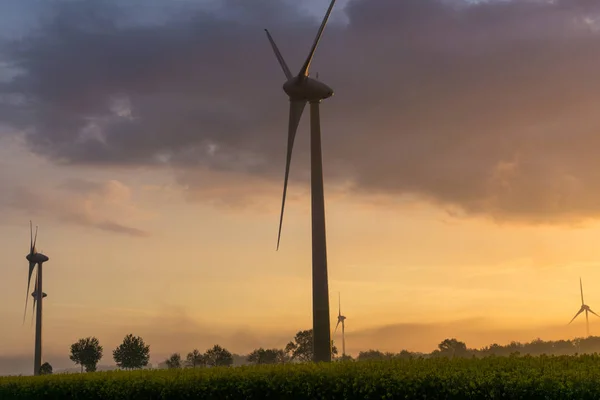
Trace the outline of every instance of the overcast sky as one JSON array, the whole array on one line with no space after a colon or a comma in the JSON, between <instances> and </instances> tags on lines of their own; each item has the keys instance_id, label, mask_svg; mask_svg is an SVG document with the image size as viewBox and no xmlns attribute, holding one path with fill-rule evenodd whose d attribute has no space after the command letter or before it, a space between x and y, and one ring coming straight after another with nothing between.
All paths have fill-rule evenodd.
<instances>
[{"instance_id":1,"label":"overcast sky","mask_svg":"<svg viewBox=\"0 0 600 400\"><path fill-rule=\"evenodd\" d=\"M306 55L329 1L311 0L299 7L293 0L152 1L25 0L0 3L0 264L2 268L0 355L28 357L32 350L33 329L22 323L30 217L40 226L38 247L50 257L44 276L46 352L60 357L79 336L95 335L112 348L129 332L145 336L156 356L219 343L241 353L259 346L283 346L297 330L311 328L308 114L301 123L294 157L280 252L275 251L286 141L288 100L282 90L284 77L263 31L268 27L291 69L298 70ZM578 277L583 275L589 306L600 305L597 240L600 236L600 81L600 2L588 0L466 2L462 0L339 0L310 69L336 91L321 106L332 310L341 290L350 352L376 347L429 351L450 334L476 347L489 342L575 336L585 331L582 325L562 328L578 309Z\"/></svg>"}]
</instances>

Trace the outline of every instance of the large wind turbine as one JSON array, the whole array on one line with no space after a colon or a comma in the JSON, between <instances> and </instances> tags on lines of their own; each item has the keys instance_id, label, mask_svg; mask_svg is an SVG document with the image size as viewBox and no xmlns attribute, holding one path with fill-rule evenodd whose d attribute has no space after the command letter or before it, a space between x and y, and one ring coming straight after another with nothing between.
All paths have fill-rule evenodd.
<instances>
[{"instance_id":1,"label":"large wind turbine","mask_svg":"<svg viewBox=\"0 0 600 400\"><path fill-rule=\"evenodd\" d=\"M40 371L42 356L42 308L43 298L47 296L42 290L42 264L50 259L46 255L37 252L35 247L37 240L38 227L36 226L35 239L33 236L32 224L30 220L30 251L26 258L29 262L29 266L28 283L26 297L25 310L23 320L24 323L26 312L31 278L36 266L38 266L35 281L35 289L32 295L34 298L34 309L36 313L35 351L34 358L34 375L39 375Z\"/></svg>"},{"instance_id":2,"label":"large wind turbine","mask_svg":"<svg viewBox=\"0 0 600 400\"><path fill-rule=\"evenodd\" d=\"M345 352L345 323L346 317L342 315L341 310L341 298L340 294L338 294L338 298L339 310L337 319L337 323L334 332L334 336L337 329L341 322L342 336L342 357L345 357L346 353Z\"/></svg>"},{"instance_id":3,"label":"large wind turbine","mask_svg":"<svg viewBox=\"0 0 600 400\"><path fill-rule=\"evenodd\" d=\"M575 320L578 315L585 311L586 321L586 327L587 337L591 336L590 335L589 330L589 321L588 312L600 317L600 315L596 314L589 306L585 305L584 300L581 277L580 279L580 283L581 301L581 308L569 323L570 324Z\"/></svg>"},{"instance_id":4,"label":"large wind turbine","mask_svg":"<svg viewBox=\"0 0 600 400\"><path fill-rule=\"evenodd\" d=\"M332 0L327 11L308 56L297 76L293 76L269 32L265 29L269 41L287 79L283 86L284 92L289 96L290 104L287 152L283 193L277 245L279 249L280 238L293 145L299 123L307 102L310 103L311 181L312 244L312 265L314 358L315 363L322 361L331 362L331 349L328 278L327 269L326 238L323 179L319 106L321 101L333 96L333 90L325 84L309 77L309 70L312 60L329 17L336 1Z\"/></svg>"}]
</instances>

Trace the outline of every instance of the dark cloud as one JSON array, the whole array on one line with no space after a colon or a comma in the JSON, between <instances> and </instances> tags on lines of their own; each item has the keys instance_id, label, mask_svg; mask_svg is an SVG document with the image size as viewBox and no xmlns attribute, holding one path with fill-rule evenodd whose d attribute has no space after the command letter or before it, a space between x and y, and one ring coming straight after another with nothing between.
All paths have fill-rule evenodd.
<instances>
[{"instance_id":1,"label":"dark cloud","mask_svg":"<svg viewBox=\"0 0 600 400\"><path fill-rule=\"evenodd\" d=\"M139 214L140 210L132 203L130 188L117 181L106 181L102 182L81 180L72 180L61 183L54 189L35 184L35 189L24 185L14 185L0 181L2 188L0 195L0 215L6 210L16 210L25 213L30 216L41 215L48 215L54 218L68 223L114 233L123 234L136 237L145 237L150 236L149 232L122 223L124 219L129 219L132 215Z\"/></svg>"},{"instance_id":2,"label":"dark cloud","mask_svg":"<svg viewBox=\"0 0 600 400\"><path fill-rule=\"evenodd\" d=\"M473 214L531 222L553 222L594 217L600 212L600 160L596 155L600 139L600 117L595 109L600 97L597 72L600 61L600 4L590 1L492 1L473 4L457 0L353 0L344 9L348 24L334 23L328 27L312 68L337 91L322 107L326 175L328 183L350 182L355 193L413 194ZM31 150L64 164L167 165L178 168L200 167L219 172L228 171L281 181L287 118L287 100L281 89L283 76L261 28L269 27L293 71L298 68L305 57L319 22L301 14L287 2L255 1L250 8L245 1L227 0L223 6L210 12L190 6L173 8L154 23L133 22L131 11L109 2L60 2L38 31L8 47L4 56L23 72L8 83L0 83L0 119L26 131ZM306 131L300 137L293 172L295 180L307 178ZM3 100L18 93L21 102ZM194 186L194 179L181 182Z\"/></svg>"}]
</instances>

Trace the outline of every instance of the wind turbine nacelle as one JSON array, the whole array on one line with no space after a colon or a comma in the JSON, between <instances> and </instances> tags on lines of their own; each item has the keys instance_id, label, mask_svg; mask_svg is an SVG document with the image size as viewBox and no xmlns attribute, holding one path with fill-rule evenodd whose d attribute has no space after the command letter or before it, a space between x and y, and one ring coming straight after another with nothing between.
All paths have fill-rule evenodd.
<instances>
[{"instance_id":1,"label":"wind turbine nacelle","mask_svg":"<svg viewBox=\"0 0 600 400\"><path fill-rule=\"evenodd\" d=\"M283 86L283 89L288 96L293 100L319 101L331 97L334 93L332 88L322 82L306 77L295 77L286 82Z\"/></svg>"},{"instance_id":2,"label":"wind turbine nacelle","mask_svg":"<svg viewBox=\"0 0 600 400\"><path fill-rule=\"evenodd\" d=\"M49 258L45 255L41 253L36 253L32 254L28 254L26 257L27 260L36 264L45 262L49 261Z\"/></svg>"}]
</instances>

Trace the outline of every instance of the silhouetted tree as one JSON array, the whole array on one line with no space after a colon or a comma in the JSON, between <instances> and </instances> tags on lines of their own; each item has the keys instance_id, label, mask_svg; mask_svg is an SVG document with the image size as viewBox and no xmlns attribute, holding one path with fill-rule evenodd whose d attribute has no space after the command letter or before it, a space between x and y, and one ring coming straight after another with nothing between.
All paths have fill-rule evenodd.
<instances>
[{"instance_id":1,"label":"silhouetted tree","mask_svg":"<svg viewBox=\"0 0 600 400\"><path fill-rule=\"evenodd\" d=\"M247 362L254 364L282 364L288 361L289 357L287 355L284 350L278 349L266 349L260 348L255 350L247 356Z\"/></svg>"},{"instance_id":2,"label":"silhouetted tree","mask_svg":"<svg viewBox=\"0 0 600 400\"><path fill-rule=\"evenodd\" d=\"M128 334L124 339L123 343L118 346L113 352L113 357L117 365L121 368L129 369L140 368L148 365L149 357L149 350L150 346L145 344L142 338Z\"/></svg>"},{"instance_id":3,"label":"silhouetted tree","mask_svg":"<svg viewBox=\"0 0 600 400\"><path fill-rule=\"evenodd\" d=\"M310 330L298 331L293 340L286 345L285 353L289 355L291 360L296 360L304 362L308 362L313 360L314 353L313 346L313 332L311 328ZM337 349L331 341L332 355L337 355L338 353Z\"/></svg>"},{"instance_id":4,"label":"silhouetted tree","mask_svg":"<svg viewBox=\"0 0 600 400\"><path fill-rule=\"evenodd\" d=\"M177 369L182 367L181 355L178 353L173 353L165 362L166 364L168 369Z\"/></svg>"},{"instance_id":5,"label":"silhouetted tree","mask_svg":"<svg viewBox=\"0 0 600 400\"><path fill-rule=\"evenodd\" d=\"M411 359L415 358L415 355L412 353L406 350L403 350L395 356L396 358L403 359Z\"/></svg>"},{"instance_id":6,"label":"silhouetted tree","mask_svg":"<svg viewBox=\"0 0 600 400\"><path fill-rule=\"evenodd\" d=\"M95 337L88 337L80 339L75 343L72 344L70 350L71 350L70 359L77 364L81 366L81 373L85 367L86 372L92 372L96 371L97 364L103 356L103 347L99 344L99 340Z\"/></svg>"},{"instance_id":7,"label":"silhouetted tree","mask_svg":"<svg viewBox=\"0 0 600 400\"><path fill-rule=\"evenodd\" d=\"M206 362L206 364L212 367L223 366L231 366L233 363L233 358L231 353L227 350L218 345L216 345L206 351L204 355Z\"/></svg>"},{"instance_id":8,"label":"silhouetted tree","mask_svg":"<svg viewBox=\"0 0 600 400\"><path fill-rule=\"evenodd\" d=\"M53 373L53 369L51 365L47 362L45 362L40 366L40 370L39 371L41 375L48 375Z\"/></svg>"},{"instance_id":9,"label":"silhouetted tree","mask_svg":"<svg viewBox=\"0 0 600 400\"><path fill-rule=\"evenodd\" d=\"M194 351L188 353L186 359L186 366L194 368L197 367L202 367L206 366L206 359L204 355L205 354L200 353L200 351L196 349L192 350Z\"/></svg>"},{"instance_id":10,"label":"silhouetted tree","mask_svg":"<svg viewBox=\"0 0 600 400\"><path fill-rule=\"evenodd\" d=\"M459 357L463 357L468 355L468 351L465 343L461 342L454 338L450 339L446 339L439 344L438 347L441 356Z\"/></svg>"},{"instance_id":11,"label":"silhouetted tree","mask_svg":"<svg viewBox=\"0 0 600 400\"><path fill-rule=\"evenodd\" d=\"M378 360L384 360L389 359L387 360L394 358L394 354L389 352L384 353L380 351L370 349L372 350L365 351L361 351L357 357L357 361Z\"/></svg>"},{"instance_id":12,"label":"silhouetted tree","mask_svg":"<svg viewBox=\"0 0 600 400\"><path fill-rule=\"evenodd\" d=\"M336 359L336 361L341 362L350 362L355 361L352 356L351 356L347 354L346 355L342 355Z\"/></svg>"}]
</instances>

